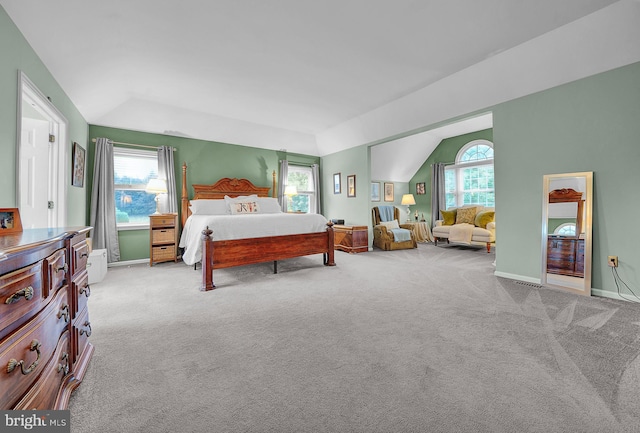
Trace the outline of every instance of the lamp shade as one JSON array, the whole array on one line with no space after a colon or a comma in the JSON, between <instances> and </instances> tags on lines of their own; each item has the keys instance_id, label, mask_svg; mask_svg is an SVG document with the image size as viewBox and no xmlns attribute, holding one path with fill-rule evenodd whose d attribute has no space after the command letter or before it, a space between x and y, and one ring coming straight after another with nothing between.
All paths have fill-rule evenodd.
<instances>
[{"instance_id":1,"label":"lamp shade","mask_svg":"<svg viewBox=\"0 0 640 433\"><path fill-rule=\"evenodd\" d=\"M150 179L145 189L146 192L149 193L157 194L166 193L167 191L166 181L164 179L152 178L154 179Z\"/></svg>"},{"instance_id":2,"label":"lamp shade","mask_svg":"<svg viewBox=\"0 0 640 433\"><path fill-rule=\"evenodd\" d=\"M405 194L402 196L401 205L415 205L416 203L413 194Z\"/></svg>"},{"instance_id":3,"label":"lamp shade","mask_svg":"<svg viewBox=\"0 0 640 433\"><path fill-rule=\"evenodd\" d=\"M288 196L298 195L297 194L297 187L294 185L287 185L285 188L284 194Z\"/></svg>"}]
</instances>

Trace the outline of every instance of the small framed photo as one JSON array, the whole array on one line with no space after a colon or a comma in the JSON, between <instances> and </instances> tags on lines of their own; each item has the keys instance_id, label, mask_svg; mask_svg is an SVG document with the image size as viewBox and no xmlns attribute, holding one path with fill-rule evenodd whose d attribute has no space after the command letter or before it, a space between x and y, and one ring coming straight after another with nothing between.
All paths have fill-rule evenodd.
<instances>
[{"instance_id":1,"label":"small framed photo","mask_svg":"<svg viewBox=\"0 0 640 433\"><path fill-rule=\"evenodd\" d=\"M419 195L424 195L426 194L425 183L423 182L421 182L416 184L416 194Z\"/></svg>"},{"instance_id":2,"label":"small framed photo","mask_svg":"<svg viewBox=\"0 0 640 433\"><path fill-rule=\"evenodd\" d=\"M371 185L371 201L375 202L379 202L380 200L380 182L372 182Z\"/></svg>"},{"instance_id":3,"label":"small framed photo","mask_svg":"<svg viewBox=\"0 0 640 433\"><path fill-rule=\"evenodd\" d=\"M22 231L22 226L19 212L19 208L0 208L0 235L14 233Z\"/></svg>"},{"instance_id":4,"label":"small framed photo","mask_svg":"<svg viewBox=\"0 0 640 433\"><path fill-rule=\"evenodd\" d=\"M341 173L335 173L333 176L334 194L341 194Z\"/></svg>"},{"instance_id":5,"label":"small framed photo","mask_svg":"<svg viewBox=\"0 0 640 433\"><path fill-rule=\"evenodd\" d=\"M348 176L347 177L347 197L356 197L356 175L350 175Z\"/></svg>"},{"instance_id":6,"label":"small framed photo","mask_svg":"<svg viewBox=\"0 0 640 433\"><path fill-rule=\"evenodd\" d=\"M384 201L387 202L393 202L394 200L394 184L385 182L384 185Z\"/></svg>"},{"instance_id":7,"label":"small framed photo","mask_svg":"<svg viewBox=\"0 0 640 433\"><path fill-rule=\"evenodd\" d=\"M84 180L85 166L85 149L81 147L78 143L74 142L73 145L73 163L72 182L72 186L83 187Z\"/></svg>"}]
</instances>

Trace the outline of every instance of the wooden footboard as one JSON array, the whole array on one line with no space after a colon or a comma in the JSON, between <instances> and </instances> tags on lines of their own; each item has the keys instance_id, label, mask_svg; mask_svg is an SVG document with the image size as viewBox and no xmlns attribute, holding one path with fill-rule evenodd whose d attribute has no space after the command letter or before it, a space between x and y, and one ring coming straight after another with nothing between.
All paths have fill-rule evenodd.
<instances>
[{"instance_id":1,"label":"wooden footboard","mask_svg":"<svg viewBox=\"0 0 640 433\"><path fill-rule=\"evenodd\" d=\"M213 232L208 228L202 232L202 281L201 292L215 289L213 278L213 270L223 268L273 261L321 253L324 255L324 265L329 266L335 266L334 255L334 235L333 224L328 222L326 231L313 233L231 240L215 241L212 237Z\"/></svg>"}]
</instances>

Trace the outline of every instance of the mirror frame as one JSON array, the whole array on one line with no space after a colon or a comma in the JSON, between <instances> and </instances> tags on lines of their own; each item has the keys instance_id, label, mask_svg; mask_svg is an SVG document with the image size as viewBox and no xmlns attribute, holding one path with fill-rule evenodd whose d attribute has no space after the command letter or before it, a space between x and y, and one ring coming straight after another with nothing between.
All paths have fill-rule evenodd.
<instances>
[{"instance_id":1,"label":"mirror frame","mask_svg":"<svg viewBox=\"0 0 640 433\"><path fill-rule=\"evenodd\" d=\"M590 296L591 294L592 254L592 219L593 197L593 172L576 172L572 173L567 173L543 175L543 195L542 218L542 246L541 244L542 258L541 281L542 283L565 289L578 294ZM584 236L584 278L576 277L564 276L556 278L552 277L549 283L547 268L548 218L549 212L549 194L551 191L550 186L552 181L571 178L585 178L584 205L584 217L582 221ZM576 236L580 236L579 232Z\"/></svg>"}]
</instances>

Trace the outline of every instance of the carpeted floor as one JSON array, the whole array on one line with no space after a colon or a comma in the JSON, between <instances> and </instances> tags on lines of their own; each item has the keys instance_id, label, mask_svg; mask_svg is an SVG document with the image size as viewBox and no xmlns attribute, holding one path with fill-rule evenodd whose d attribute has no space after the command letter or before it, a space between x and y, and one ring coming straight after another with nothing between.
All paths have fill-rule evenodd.
<instances>
[{"instance_id":1,"label":"carpeted floor","mask_svg":"<svg viewBox=\"0 0 640 433\"><path fill-rule=\"evenodd\" d=\"M504 432L640 432L640 305L596 297L588 298L493 276L495 256L482 249L423 244L416 250L356 254L336 253L337 267L325 268L320 255L279 262L279 273L273 276L271 263L214 271L215 291L199 292L200 272L181 263L110 268L105 281L93 285L89 306L95 352L84 381L71 398L72 433L131 432Z\"/></svg>"}]
</instances>

